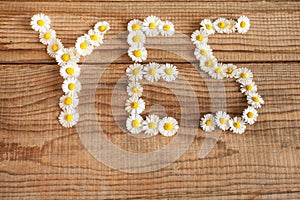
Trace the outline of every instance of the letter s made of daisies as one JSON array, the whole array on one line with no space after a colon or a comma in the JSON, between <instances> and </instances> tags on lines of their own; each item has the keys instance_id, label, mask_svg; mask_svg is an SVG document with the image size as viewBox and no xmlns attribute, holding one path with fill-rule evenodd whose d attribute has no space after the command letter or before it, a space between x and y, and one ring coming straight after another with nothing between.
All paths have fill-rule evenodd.
<instances>
[{"instance_id":1,"label":"letter s made of daisies","mask_svg":"<svg viewBox=\"0 0 300 200\"><path fill-rule=\"evenodd\" d=\"M204 131L209 132L213 131L218 128L224 131L230 130L234 133L241 134L245 132L247 123L251 125L257 121L258 113L257 109L260 108L264 101L257 91L257 86L253 80L253 74L248 68L238 68L232 64L224 64L218 61L209 45L207 44L208 40L208 36L217 33L224 33L228 34L236 32L244 34L250 29L250 20L245 16L241 16L235 21L230 19L220 18L213 22L209 19L205 19L200 23L201 27L199 30L194 31L191 37L191 40L196 47L194 54L197 60L199 60L199 68L210 75L210 77L214 79L235 78L236 82L240 84L240 91L245 94L249 105L243 112L241 116L236 116L232 118L226 112L221 110L213 114L209 113L203 116L200 121L200 125Z\"/></svg>"}]
</instances>

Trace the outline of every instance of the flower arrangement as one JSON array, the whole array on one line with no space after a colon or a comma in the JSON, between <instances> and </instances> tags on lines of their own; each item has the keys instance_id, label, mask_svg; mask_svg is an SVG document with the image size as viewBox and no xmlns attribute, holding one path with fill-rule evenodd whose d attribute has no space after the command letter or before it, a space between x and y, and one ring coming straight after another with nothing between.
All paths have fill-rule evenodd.
<instances>
[{"instance_id":1,"label":"flower arrangement","mask_svg":"<svg viewBox=\"0 0 300 200\"><path fill-rule=\"evenodd\" d=\"M191 40L196 47L194 54L197 60L199 60L199 65L200 69L209 74L214 79L235 78L236 82L240 84L240 91L245 94L249 105L243 112L241 116L236 116L232 118L225 111L219 111L214 114L210 113L203 116L200 121L200 125L205 132L210 132L218 128L224 131L229 130L235 133L241 134L245 132L247 123L251 125L257 121L258 113L257 109L261 108L264 101L261 96L257 92L257 86L253 80L253 74L248 68L238 68L232 64L224 64L218 61L209 45L207 44L208 40L208 36L217 33L224 33L228 34L236 32L244 34L250 29L250 20L245 16L241 16L235 21L231 19L219 18L213 22L209 19L202 20L200 24L201 28L193 32L191 36Z\"/></svg>"},{"instance_id":2,"label":"flower arrangement","mask_svg":"<svg viewBox=\"0 0 300 200\"><path fill-rule=\"evenodd\" d=\"M90 55L95 47L99 46L103 43L103 39L104 35L110 28L109 23L105 22L98 22L94 27L94 29L89 30L87 34L85 34L77 39L74 47L69 48L65 48L62 43L59 39L57 39L55 30L51 29L50 25L51 21L49 17L43 14L35 14L31 19L31 25L34 30L40 33L39 37L41 43L47 45L47 53L52 57L56 59L56 61L60 67L60 74L64 80L62 84L62 89L64 94L59 101L59 105L62 110L58 118L61 125L68 128L72 127L78 123L79 117L79 113L75 110L79 103L78 94L81 90L81 86L80 82L78 78L80 74L80 69L78 65L81 56L85 56Z\"/></svg>"}]
</instances>

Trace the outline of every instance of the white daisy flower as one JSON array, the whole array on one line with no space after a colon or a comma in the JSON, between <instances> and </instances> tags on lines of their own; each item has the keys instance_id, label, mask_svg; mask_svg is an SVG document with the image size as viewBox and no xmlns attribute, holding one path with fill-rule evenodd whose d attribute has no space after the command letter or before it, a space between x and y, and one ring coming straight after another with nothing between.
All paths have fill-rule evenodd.
<instances>
[{"instance_id":1,"label":"white daisy flower","mask_svg":"<svg viewBox=\"0 0 300 200\"><path fill-rule=\"evenodd\" d=\"M246 68L238 68L236 71L235 78L237 79L236 81L242 84L244 82L247 80L252 79L253 77L253 73L251 72L252 71Z\"/></svg>"},{"instance_id":2,"label":"white daisy flower","mask_svg":"<svg viewBox=\"0 0 300 200\"><path fill-rule=\"evenodd\" d=\"M103 22L99 22L95 24L94 29L94 31L99 33L103 35L104 34L110 29L110 26L108 22L104 21Z\"/></svg>"},{"instance_id":3,"label":"white daisy flower","mask_svg":"<svg viewBox=\"0 0 300 200\"><path fill-rule=\"evenodd\" d=\"M51 57L55 58L58 51L62 49L64 49L64 47L60 40L55 38L54 38L50 40L49 41L47 48L47 52Z\"/></svg>"},{"instance_id":4,"label":"white daisy flower","mask_svg":"<svg viewBox=\"0 0 300 200\"><path fill-rule=\"evenodd\" d=\"M144 100L141 100L143 99L136 97L138 96L133 96L126 100L125 107L125 109L128 113L133 114L138 114L142 113L145 109L145 104Z\"/></svg>"},{"instance_id":5,"label":"white daisy flower","mask_svg":"<svg viewBox=\"0 0 300 200\"><path fill-rule=\"evenodd\" d=\"M216 65L211 71L210 69L209 74L212 78L217 79L224 79L222 78L226 77L226 71L225 66L221 63L217 63L217 67Z\"/></svg>"},{"instance_id":6,"label":"white daisy flower","mask_svg":"<svg viewBox=\"0 0 300 200\"><path fill-rule=\"evenodd\" d=\"M171 36L175 33L175 29L173 23L172 23L169 21L162 21L159 26L159 30L161 35L164 36Z\"/></svg>"},{"instance_id":7,"label":"white daisy flower","mask_svg":"<svg viewBox=\"0 0 300 200\"><path fill-rule=\"evenodd\" d=\"M236 28L238 32L243 34L245 33L249 30L250 26L250 19L249 21L248 17L244 16L240 16L242 17L239 17L236 24L235 25Z\"/></svg>"},{"instance_id":8,"label":"white daisy flower","mask_svg":"<svg viewBox=\"0 0 300 200\"><path fill-rule=\"evenodd\" d=\"M219 111L216 113L215 120L217 127L218 127L222 130L224 131L229 129L229 123L230 117L227 113L222 111Z\"/></svg>"},{"instance_id":9,"label":"white daisy flower","mask_svg":"<svg viewBox=\"0 0 300 200\"><path fill-rule=\"evenodd\" d=\"M246 127L245 122L241 119L243 118L238 117L234 117L234 118L229 120L229 122L230 130L234 132L232 133L243 134L246 129Z\"/></svg>"},{"instance_id":10,"label":"white daisy flower","mask_svg":"<svg viewBox=\"0 0 300 200\"><path fill-rule=\"evenodd\" d=\"M97 32L93 30L89 30L88 33L88 35L85 35L88 40L89 43L94 46L100 46L103 42L103 34L102 34L99 32Z\"/></svg>"},{"instance_id":11,"label":"white daisy flower","mask_svg":"<svg viewBox=\"0 0 300 200\"><path fill-rule=\"evenodd\" d=\"M215 118L212 114L207 114L205 115L201 118L200 125L203 130L207 132L213 132L211 131L215 130L216 125Z\"/></svg>"},{"instance_id":12,"label":"white daisy flower","mask_svg":"<svg viewBox=\"0 0 300 200\"><path fill-rule=\"evenodd\" d=\"M197 60L199 60L199 61L205 57L206 55L211 54L212 54L212 50L209 45L205 44L201 44L197 46L194 52L194 54Z\"/></svg>"},{"instance_id":13,"label":"white daisy flower","mask_svg":"<svg viewBox=\"0 0 300 200\"><path fill-rule=\"evenodd\" d=\"M155 16L151 15L152 16L149 16L145 19L144 20L142 29L148 37L149 36L157 36L159 33L159 27L161 22L159 18Z\"/></svg>"},{"instance_id":14,"label":"white daisy flower","mask_svg":"<svg viewBox=\"0 0 300 200\"><path fill-rule=\"evenodd\" d=\"M256 93L257 91L257 87L255 83L256 82L254 82L250 79L248 79L241 83L241 92L247 95L249 95L251 93Z\"/></svg>"},{"instance_id":15,"label":"white daisy flower","mask_svg":"<svg viewBox=\"0 0 300 200\"><path fill-rule=\"evenodd\" d=\"M171 136L175 135L179 128L179 126L177 120L172 117L165 117L159 121L158 128L159 132L164 136L170 137Z\"/></svg>"},{"instance_id":16,"label":"white daisy flower","mask_svg":"<svg viewBox=\"0 0 300 200\"><path fill-rule=\"evenodd\" d=\"M208 34L202 29L194 31L192 35L191 36L191 40L193 43L194 44L197 46L201 44L207 44L208 40Z\"/></svg>"},{"instance_id":17,"label":"white daisy flower","mask_svg":"<svg viewBox=\"0 0 300 200\"><path fill-rule=\"evenodd\" d=\"M74 110L66 110L61 112L58 118L61 125L67 128L69 128L77 124L77 123L79 119L79 113Z\"/></svg>"},{"instance_id":18,"label":"white daisy flower","mask_svg":"<svg viewBox=\"0 0 300 200\"><path fill-rule=\"evenodd\" d=\"M90 55L92 52L94 47L93 46L89 41L89 38L85 36L83 36L79 37L76 41L76 42L75 46L77 51L79 55L83 56Z\"/></svg>"},{"instance_id":19,"label":"white daisy flower","mask_svg":"<svg viewBox=\"0 0 300 200\"><path fill-rule=\"evenodd\" d=\"M30 23L32 27L35 31L39 31L39 32L48 30L49 28L50 30L50 25L51 21L49 17L41 13L42 14L37 14L33 16L32 15L31 22L32 23Z\"/></svg>"},{"instance_id":20,"label":"white daisy flower","mask_svg":"<svg viewBox=\"0 0 300 200\"><path fill-rule=\"evenodd\" d=\"M216 58L211 54L207 54L207 55L203 57L200 61L200 66L201 70L203 70L205 72L210 73L208 72L212 70L217 66L217 62L218 63Z\"/></svg>"},{"instance_id":21,"label":"white daisy flower","mask_svg":"<svg viewBox=\"0 0 300 200\"><path fill-rule=\"evenodd\" d=\"M226 73L226 77L228 78L232 78L236 77L237 69L237 67L235 65L231 64L223 64L225 68Z\"/></svg>"},{"instance_id":22,"label":"white daisy flower","mask_svg":"<svg viewBox=\"0 0 300 200\"><path fill-rule=\"evenodd\" d=\"M69 64L61 66L60 69L60 74L64 79L73 77L77 79L80 74L80 69L76 63L69 63Z\"/></svg>"},{"instance_id":23,"label":"white daisy flower","mask_svg":"<svg viewBox=\"0 0 300 200\"><path fill-rule=\"evenodd\" d=\"M153 136L158 134L159 130L158 131L159 121L159 117L156 115L151 115L147 116L145 121L143 123L143 130L145 133L145 134Z\"/></svg>"},{"instance_id":24,"label":"white daisy flower","mask_svg":"<svg viewBox=\"0 0 300 200\"><path fill-rule=\"evenodd\" d=\"M256 109L250 106L247 107L249 108L246 108L243 112L242 118L243 118L245 122L251 125L255 123L257 121L258 113Z\"/></svg>"},{"instance_id":25,"label":"white daisy flower","mask_svg":"<svg viewBox=\"0 0 300 200\"><path fill-rule=\"evenodd\" d=\"M140 83L136 82L130 82L127 87L127 92L129 96L135 96L140 97L142 96L143 88Z\"/></svg>"},{"instance_id":26,"label":"white daisy flower","mask_svg":"<svg viewBox=\"0 0 300 200\"><path fill-rule=\"evenodd\" d=\"M78 105L79 102L78 97L77 95L63 95L60 99L59 104L60 108L62 108L64 110L71 110L75 109Z\"/></svg>"},{"instance_id":27,"label":"white daisy flower","mask_svg":"<svg viewBox=\"0 0 300 200\"><path fill-rule=\"evenodd\" d=\"M49 42L55 38L56 38L56 34L55 30L49 29L47 29L40 32L40 34L39 39L40 37L40 42L47 45Z\"/></svg>"},{"instance_id":28,"label":"white daisy flower","mask_svg":"<svg viewBox=\"0 0 300 200\"><path fill-rule=\"evenodd\" d=\"M249 93L249 95L247 97L247 103L255 108L261 108L261 105L264 104L264 101L261 96L257 93Z\"/></svg>"},{"instance_id":29,"label":"white daisy flower","mask_svg":"<svg viewBox=\"0 0 300 200\"><path fill-rule=\"evenodd\" d=\"M228 33L234 33L236 30L236 21L235 21L231 19L227 21L229 21L229 26Z\"/></svg>"},{"instance_id":30,"label":"white daisy flower","mask_svg":"<svg viewBox=\"0 0 300 200\"><path fill-rule=\"evenodd\" d=\"M177 77L179 73L176 67L172 64L167 63L163 65L161 65L159 72L161 76L161 78L167 82L169 82L174 81Z\"/></svg>"},{"instance_id":31,"label":"white daisy flower","mask_svg":"<svg viewBox=\"0 0 300 200\"><path fill-rule=\"evenodd\" d=\"M227 33L229 32L230 22L224 18L220 18L218 19L215 21L214 21L213 25L215 30L217 31L215 32L222 33Z\"/></svg>"},{"instance_id":32,"label":"white daisy flower","mask_svg":"<svg viewBox=\"0 0 300 200\"><path fill-rule=\"evenodd\" d=\"M58 65L63 66L61 65L66 65L70 63L70 64L75 62L75 57L72 51L69 49L63 48L65 49L61 49L56 52L56 57L55 57L58 64Z\"/></svg>"},{"instance_id":33,"label":"white daisy flower","mask_svg":"<svg viewBox=\"0 0 300 200\"><path fill-rule=\"evenodd\" d=\"M72 77L73 78L69 78L65 79L62 85L62 89L65 94L72 95L76 95L81 89L81 85L79 80Z\"/></svg>"},{"instance_id":34,"label":"white daisy flower","mask_svg":"<svg viewBox=\"0 0 300 200\"><path fill-rule=\"evenodd\" d=\"M146 48L142 47L130 47L128 51L128 54L131 59L136 62L141 62L147 59L147 52Z\"/></svg>"},{"instance_id":35,"label":"white daisy flower","mask_svg":"<svg viewBox=\"0 0 300 200\"><path fill-rule=\"evenodd\" d=\"M149 62L151 63L146 64L143 69L143 72L145 80L149 81L150 82L154 82L159 80L161 75L160 74L160 64L153 62Z\"/></svg>"},{"instance_id":36,"label":"white daisy flower","mask_svg":"<svg viewBox=\"0 0 300 200\"><path fill-rule=\"evenodd\" d=\"M224 27L224 33L225 33L229 34L233 32L234 28L232 25L232 22L231 21L226 19L225 22L227 26L226 27L225 29Z\"/></svg>"},{"instance_id":37,"label":"white daisy flower","mask_svg":"<svg viewBox=\"0 0 300 200\"><path fill-rule=\"evenodd\" d=\"M244 82L247 80L252 79L253 77L253 73L251 72L252 71L246 68L238 68L236 71L235 78L237 79L236 81L242 84Z\"/></svg>"},{"instance_id":38,"label":"white daisy flower","mask_svg":"<svg viewBox=\"0 0 300 200\"><path fill-rule=\"evenodd\" d=\"M142 79L143 77L143 65L142 65L138 63L133 63L135 64L129 65L129 66L126 70L126 74L129 80L133 81L137 81Z\"/></svg>"},{"instance_id":39,"label":"white daisy flower","mask_svg":"<svg viewBox=\"0 0 300 200\"><path fill-rule=\"evenodd\" d=\"M143 45L144 45L146 41L146 37L144 33L141 31L132 31L134 32L130 32L127 38L127 43L132 46L137 47L143 47Z\"/></svg>"},{"instance_id":40,"label":"white daisy flower","mask_svg":"<svg viewBox=\"0 0 300 200\"><path fill-rule=\"evenodd\" d=\"M75 61L76 63L79 62L80 58L80 55L77 51L75 47L71 47L69 48L68 48L73 54L75 58Z\"/></svg>"},{"instance_id":41,"label":"white daisy flower","mask_svg":"<svg viewBox=\"0 0 300 200\"><path fill-rule=\"evenodd\" d=\"M134 19L130 21L127 26L127 30L130 32L135 31L142 31L142 21L135 19Z\"/></svg>"},{"instance_id":42,"label":"white daisy flower","mask_svg":"<svg viewBox=\"0 0 300 200\"><path fill-rule=\"evenodd\" d=\"M215 31L213 27L213 25L211 21L212 20L206 19L205 19L201 21L200 25L201 25L203 29L208 35L216 33L215 32Z\"/></svg>"},{"instance_id":43,"label":"white daisy flower","mask_svg":"<svg viewBox=\"0 0 300 200\"><path fill-rule=\"evenodd\" d=\"M142 131L143 127L143 118L139 115L132 115L128 117L126 121L126 127L129 132L133 134L138 134Z\"/></svg>"}]
</instances>

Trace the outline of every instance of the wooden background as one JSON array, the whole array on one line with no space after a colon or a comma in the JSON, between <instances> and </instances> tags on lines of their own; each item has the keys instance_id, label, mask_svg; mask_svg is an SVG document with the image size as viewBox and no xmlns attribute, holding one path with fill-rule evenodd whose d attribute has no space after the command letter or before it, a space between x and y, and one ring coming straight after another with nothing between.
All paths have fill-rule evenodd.
<instances>
[{"instance_id":1,"label":"wooden background","mask_svg":"<svg viewBox=\"0 0 300 200\"><path fill-rule=\"evenodd\" d=\"M280 0L268 1L249 1L245 0L185 2L131 1L65 1L54 0L50 2L34 1L0 1L0 8L0 51L0 199L173 199L300 199L300 68L299 64L300 58L300 2ZM167 167L153 172L132 174L112 169L97 161L86 149L79 138L76 128L65 129L60 126L57 120L60 110L57 104L62 93L61 88L62 79L59 75L59 67L46 53L44 45L39 42L37 33L33 31L29 25L31 16L41 12L46 14L52 19L52 26L65 46L73 46L76 38L87 32L98 21L105 20L110 22L112 28L106 36L108 38L125 31L129 20L135 18L142 19L152 14L171 21L175 24L177 32L188 35L199 28L199 22L205 18L215 19L219 17L237 18L241 15L247 15L251 20L251 29L246 35L214 35L209 42L219 60L250 68L254 74L254 79L266 103L260 111L259 122L249 127L244 135L236 135L228 132L222 134L213 150L203 160L198 157L200 147L207 136L199 129L193 143L181 157ZM110 70L100 79L96 104L99 108L99 123L107 136L114 144L127 151L138 152L146 152L156 150L169 143L172 139L159 136L142 140L123 133L114 121L109 101L116 81L124 75L124 71L131 61L124 55L110 65ZM181 72L190 82L199 101L199 111L201 115L211 110L209 93L203 79L195 74L195 70L184 60L164 51L150 50L149 61L175 62ZM161 89L159 94L154 86L146 85L144 94L147 105L158 103L162 104L169 115L178 115L179 103L171 100L175 97L169 89ZM238 85L230 80L226 82L227 111L232 115L240 114L246 103L245 99L238 91Z\"/></svg>"}]
</instances>

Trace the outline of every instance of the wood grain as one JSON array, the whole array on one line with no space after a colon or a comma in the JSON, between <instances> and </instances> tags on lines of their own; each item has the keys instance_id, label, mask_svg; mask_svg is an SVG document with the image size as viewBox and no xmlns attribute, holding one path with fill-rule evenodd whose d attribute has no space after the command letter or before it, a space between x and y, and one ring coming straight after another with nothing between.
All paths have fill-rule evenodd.
<instances>
[{"instance_id":1,"label":"wood grain","mask_svg":"<svg viewBox=\"0 0 300 200\"><path fill-rule=\"evenodd\" d=\"M300 78L299 62L300 58L300 1L248 1L244 0L187 2L183 1L107 1L99 2L91 0L71 2L53 1L49 2L39 1L0 1L0 63L0 199L300 199L300 88L299 84ZM77 37L85 33L99 20L109 21L112 27L107 36L107 40L126 31L127 22L134 18L142 19L151 14L174 22L177 32L189 36L194 30L199 28L199 22L205 18L215 19L219 17L236 18L241 15L247 15L252 21L250 32L244 35L214 35L209 42L219 60L246 67L252 70L260 92L266 103L260 111L259 121L254 125L248 127L245 135L236 135L228 132L221 135L212 151L203 159L198 158L201 146L206 139L215 140L199 128L193 142L180 158L165 168L153 172L132 174L113 169L96 160L82 143L76 128L63 129L56 120L60 110L57 104L59 98L62 94L61 87L62 79L59 75L59 67L45 52L45 46L39 42L37 33L29 27L31 15L42 12L49 15L52 21L52 25L65 46L73 46ZM158 150L169 144L173 140L159 136L148 138L136 138L124 133L119 124L125 123L114 119L111 102L114 91L121 94L126 85L121 83L117 88L116 84L124 75L124 71L130 62L126 55L122 55L107 67L97 79L83 79L83 87L90 89L96 88L95 99L89 101L86 95L79 98L95 104L98 113L94 123L99 123L107 137L114 145L126 151L140 153ZM191 122L198 118L197 113L203 114L218 108L211 103L210 93L215 93L219 88L214 88L209 92L208 85L215 82L198 73L192 64L196 64L167 51L151 49L148 61L171 62L177 65L181 75L187 79L198 100L197 109L188 116ZM144 99L148 105L161 104L168 114L180 117L180 106L171 90L182 87L171 83L168 88L145 85ZM226 92L226 111L233 115L239 115L246 105L245 99L238 91L238 85L232 80L225 80L223 84ZM104 62L86 60L81 69L84 77L92 77L93 72L108 65ZM103 46L95 51L104 57L115 52L126 52L126 48L112 45ZM171 47L182 51L187 56L192 56L188 41ZM216 101L224 101L224 96L216 96ZM124 158L121 162L130 162Z\"/></svg>"}]
</instances>

